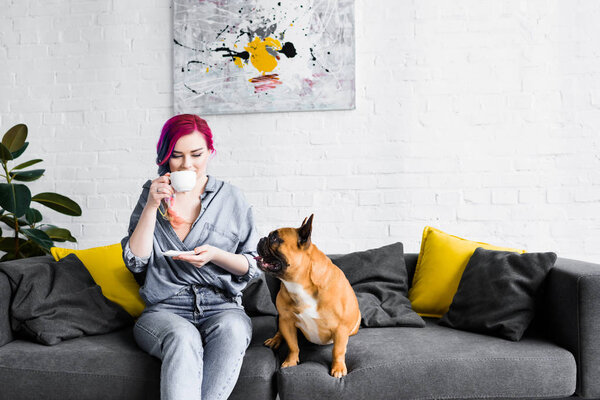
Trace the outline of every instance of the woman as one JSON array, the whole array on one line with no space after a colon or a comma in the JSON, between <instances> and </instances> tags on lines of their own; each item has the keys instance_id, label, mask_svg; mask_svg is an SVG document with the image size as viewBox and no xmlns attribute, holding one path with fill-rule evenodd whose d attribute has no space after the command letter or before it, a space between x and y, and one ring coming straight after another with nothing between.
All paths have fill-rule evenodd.
<instances>
[{"instance_id":1,"label":"woman","mask_svg":"<svg viewBox=\"0 0 600 400\"><path fill-rule=\"evenodd\" d=\"M165 123L157 147L158 178L146 182L130 220L129 235L122 240L123 256L126 266L134 273L146 273L140 293L147 306L135 324L134 337L139 346L148 353L161 359L161 399L226 399L230 394L238 378L243 358L251 337L251 323L241 304L241 291L251 279L260 273L254 260L258 236L254 226L251 208L240 191L235 187L206 174L209 157L215 152L210 128L204 120L195 115L186 114L173 117ZM191 170L196 172L196 185L191 191L175 193L169 182L170 172ZM196 254L168 257L161 254L169 250L188 251L193 250Z\"/></svg>"}]
</instances>

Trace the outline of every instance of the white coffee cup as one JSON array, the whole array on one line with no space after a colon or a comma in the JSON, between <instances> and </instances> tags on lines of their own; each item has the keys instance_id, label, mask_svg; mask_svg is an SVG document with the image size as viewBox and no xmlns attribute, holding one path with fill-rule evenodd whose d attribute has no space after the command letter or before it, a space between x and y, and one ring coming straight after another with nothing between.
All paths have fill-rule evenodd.
<instances>
[{"instance_id":1,"label":"white coffee cup","mask_svg":"<svg viewBox=\"0 0 600 400\"><path fill-rule=\"evenodd\" d=\"M175 190L177 192L186 192L190 191L195 187L197 179L195 171L175 171L170 173L170 179L171 185Z\"/></svg>"}]
</instances>

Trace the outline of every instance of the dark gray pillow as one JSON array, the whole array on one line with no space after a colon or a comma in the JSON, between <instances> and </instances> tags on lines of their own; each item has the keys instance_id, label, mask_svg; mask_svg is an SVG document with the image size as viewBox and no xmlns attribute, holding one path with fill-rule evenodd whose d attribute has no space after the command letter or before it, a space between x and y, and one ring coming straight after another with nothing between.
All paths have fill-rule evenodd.
<instances>
[{"instance_id":1,"label":"dark gray pillow","mask_svg":"<svg viewBox=\"0 0 600 400\"><path fill-rule=\"evenodd\" d=\"M270 292L263 272L259 277L252 279L242 291L242 304L246 313L250 316L257 316L268 315L277 316L277 310L272 300Z\"/></svg>"},{"instance_id":2,"label":"dark gray pillow","mask_svg":"<svg viewBox=\"0 0 600 400\"><path fill-rule=\"evenodd\" d=\"M454 328L493 335L516 341L520 339L534 317L536 293L541 286L547 274L553 266L557 258L554 252L538 253L525 253L521 254L513 252L488 250L481 248L477 248L467 264L449 310L440 320L440 324Z\"/></svg>"},{"instance_id":3,"label":"dark gray pillow","mask_svg":"<svg viewBox=\"0 0 600 400\"><path fill-rule=\"evenodd\" d=\"M356 293L362 317L362 326L367 327L392 326L403 326L422 327L426 325L421 317L412 310L411 304L406 296L408 291L408 281L402 243L398 242L375 249L357 252L339 256L330 255L331 261L343 271Z\"/></svg>"},{"instance_id":4,"label":"dark gray pillow","mask_svg":"<svg viewBox=\"0 0 600 400\"><path fill-rule=\"evenodd\" d=\"M4 274L0 273L0 347L12 341L13 339L12 332L10 326L9 313L11 294L12 296L11 289L8 279Z\"/></svg>"},{"instance_id":5,"label":"dark gray pillow","mask_svg":"<svg viewBox=\"0 0 600 400\"><path fill-rule=\"evenodd\" d=\"M12 301L10 308L11 326L16 335L48 345L54 345L64 340L82 336L107 333L133 324L133 319L123 308L104 297L100 288L95 282L83 264L73 253L59 261L47 260L40 258L9 261L0 263L0 272L7 276L11 287Z\"/></svg>"}]
</instances>

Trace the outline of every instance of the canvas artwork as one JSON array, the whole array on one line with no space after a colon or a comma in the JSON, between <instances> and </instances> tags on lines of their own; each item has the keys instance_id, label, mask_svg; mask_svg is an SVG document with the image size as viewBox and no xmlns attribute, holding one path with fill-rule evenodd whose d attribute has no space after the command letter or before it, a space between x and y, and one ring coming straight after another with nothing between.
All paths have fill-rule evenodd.
<instances>
[{"instance_id":1,"label":"canvas artwork","mask_svg":"<svg viewBox=\"0 0 600 400\"><path fill-rule=\"evenodd\" d=\"M316 110L355 109L354 0L174 0L174 107L176 113L216 114Z\"/></svg>"}]
</instances>

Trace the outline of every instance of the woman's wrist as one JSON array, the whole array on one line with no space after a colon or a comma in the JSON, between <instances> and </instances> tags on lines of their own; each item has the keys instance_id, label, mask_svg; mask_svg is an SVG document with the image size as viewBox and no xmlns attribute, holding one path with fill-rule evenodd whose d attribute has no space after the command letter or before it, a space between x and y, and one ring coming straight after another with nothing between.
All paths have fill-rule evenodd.
<instances>
[{"instance_id":1,"label":"woman's wrist","mask_svg":"<svg viewBox=\"0 0 600 400\"><path fill-rule=\"evenodd\" d=\"M160 204L160 202L156 203L149 201L148 201L145 206L144 209L148 209L150 211L155 211L159 208Z\"/></svg>"},{"instance_id":2,"label":"woman's wrist","mask_svg":"<svg viewBox=\"0 0 600 400\"><path fill-rule=\"evenodd\" d=\"M212 260L213 263L233 274L238 275L243 275L247 272L249 267L248 262L246 257L240 254L236 254L228 252L218 248L215 248L216 250L214 258Z\"/></svg>"}]
</instances>

